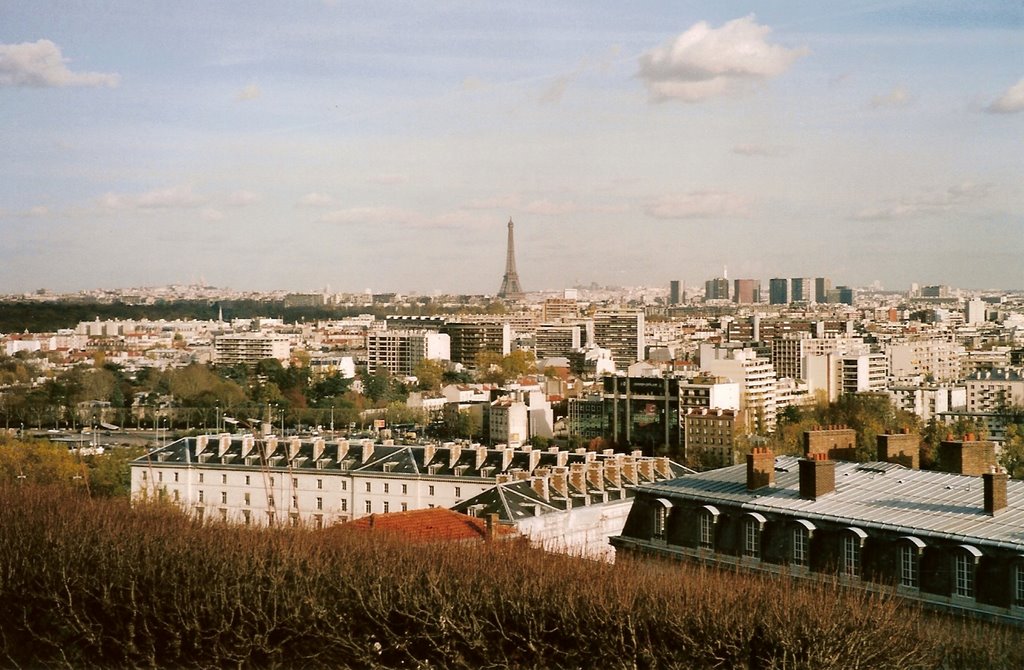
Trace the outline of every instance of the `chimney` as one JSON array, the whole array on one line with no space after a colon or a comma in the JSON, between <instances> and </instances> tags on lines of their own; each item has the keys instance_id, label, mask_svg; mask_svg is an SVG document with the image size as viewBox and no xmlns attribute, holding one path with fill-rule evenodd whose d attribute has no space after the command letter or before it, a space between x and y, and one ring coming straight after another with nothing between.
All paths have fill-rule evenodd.
<instances>
[{"instance_id":1,"label":"chimney","mask_svg":"<svg viewBox=\"0 0 1024 670\"><path fill-rule=\"evenodd\" d=\"M196 456L200 455L206 448L208 444L209 439L209 435L198 435L196 442Z\"/></svg>"},{"instance_id":2,"label":"chimney","mask_svg":"<svg viewBox=\"0 0 1024 670\"><path fill-rule=\"evenodd\" d=\"M587 492L585 465L581 463L575 463L571 465L569 475L569 481L572 486L579 491L585 493Z\"/></svg>"},{"instance_id":3,"label":"chimney","mask_svg":"<svg viewBox=\"0 0 1024 670\"><path fill-rule=\"evenodd\" d=\"M835 462L827 459L827 454L818 452L810 454L805 458L799 460L799 482L800 498L814 500L822 496L835 491Z\"/></svg>"},{"instance_id":4,"label":"chimney","mask_svg":"<svg viewBox=\"0 0 1024 670\"><path fill-rule=\"evenodd\" d=\"M528 455L528 468L531 473L539 466L541 458L541 452L538 450L531 450Z\"/></svg>"},{"instance_id":5,"label":"chimney","mask_svg":"<svg viewBox=\"0 0 1024 670\"><path fill-rule=\"evenodd\" d=\"M478 470L483 467L487 457L487 447L478 444L475 448L475 460L474 462L475 470Z\"/></svg>"},{"instance_id":6,"label":"chimney","mask_svg":"<svg viewBox=\"0 0 1024 670\"><path fill-rule=\"evenodd\" d=\"M587 479L592 488L602 491L604 490L604 467L599 463L591 463L587 465Z\"/></svg>"},{"instance_id":7,"label":"chimney","mask_svg":"<svg viewBox=\"0 0 1024 670\"><path fill-rule=\"evenodd\" d=\"M313 443L313 460L318 461L323 455L325 448L325 442L324 438L316 438Z\"/></svg>"},{"instance_id":8,"label":"chimney","mask_svg":"<svg viewBox=\"0 0 1024 670\"><path fill-rule=\"evenodd\" d=\"M663 456L655 457L655 469L658 477L664 479L673 479L673 474L669 457Z\"/></svg>"},{"instance_id":9,"label":"chimney","mask_svg":"<svg viewBox=\"0 0 1024 670\"><path fill-rule=\"evenodd\" d=\"M276 437L272 436L265 439L265 458L270 458L276 450L278 441Z\"/></svg>"},{"instance_id":10,"label":"chimney","mask_svg":"<svg viewBox=\"0 0 1024 670\"><path fill-rule=\"evenodd\" d=\"M251 452L255 445L255 437L252 435L246 435L242 437L241 457L244 458Z\"/></svg>"},{"instance_id":11,"label":"chimney","mask_svg":"<svg viewBox=\"0 0 1024 670\"><path fill-rule=\"evenodd\" d=\"M288 458L289 461L294 460L297 456L301 448L301 442L300 438L296 437L292 437L289 441Z\"/></svg>"},{"instance_id":12,"label":"chimney","mask_svg":"<svg viewBox=\"0 0 1024 670\"><path fill-rule=\"evenodd\" d=\"M632 456L626 456L622 462L622 478L624 479L626 484L635 484L639 483L636 462Z\"/></svg>"},{"instance_id":13,"label":"chimney","mask_svg":"<svg viewBox=\"0 0 1024 670\"><path fill-rule=\"evenodd\" d=\"M374 444L372 440L367 439L361 441L361 463L366 464L372 456L374 449Z\"/></svg>"},{"instance_id":14,"label":"chimney","mask_svg":"<svg viewBox=\"0 0 1024 670\"><path fill-rule=\"evenodd\" d=\"M613 460L607 460L604 465L605 476L609 483L609 488L618 489L622 487L621 476L621 469L618 463Z\"/></svg>"},{"instance_id":15,"label":"chimney","mask_svg":"<svg viewBox=\"0 0 1024 670\"><path fill-rule=\"evenodd\" d=\"M899 464L912 469L919 469L920 440L918 434L911 434L904 428L902 433L877 435L877 452L876 456L878 461Z\"/></svg>"},{"instance_id":16,"label":"chimney","mask_svg":"<svg viewBox=\"0 0 1024 670\"><path fill-rule=\"evenodd\" d=\"M506 447L502 451L502 471L506 470L510 467L514 454L514 449Z\"/></svg>"},{"instance_id":17,"label":"chimney","mask_svg":"<svg viewBox=\"0 0 1024 670\"><path fill-rule=\"evenodd\" d=\"M550 476L549 485L552 490L563 498L568 498L568 484L566 467L558 467Z\"/></svg>"},{"instance_id":18,"label":"chimney","mask_svg":"<svg viewBox=\"0 0 1024 670\"><path fill-rule=\"evenodd\" d=\"M498 514L494 513L488 513L485 518L485 541L490 542L495 539L499 520Z\"/></svg>"},{"instance_id":19,"label":"chimney","mask_svg":"<svg viewBox=\"0 0 1024 670\"><path fill-rule=\"evenodd\" d=\"M653 458L642 457L638 459L638 467L640 474L644 480L651 482L655 481L655 471Z\"/></svg>"},{"instance_id":20,"label":"chimney","mask_svg":"<svg viewBox=\"0 0 1024 670\"><path fill-rule=\"evenodd\" d=\"M217 456L218 458L222 457L231 446L231 437L228 435L221 435L219 439L218 449Z\"/></svg>"},{"instance_id":21,"label":"chimney","mask_svg":"<svg viewBox=\"0 0 1024 670\"><path fill-rule=\"evenodd\" d=\"M436 452L436 445L432 444L426 444L423 447L422 455L423 453L423 466L427 467L433 459Z\"/></svg>"},{"instance_id":22,"label":"chimney","mask_svg":"<svg viewBox=\"0 0 1024 670\"><path fill-rule=\"evenodd\" d=\"M556 466L566 466L568 462L569 451L564 450L559 450L556 454Z\"/></svg>"},{"instance_id":23,"label":"chimney","mask_svg":"<svg viewBox=\"0 0 1024 670\"><path fill-rule=\"evenodd\" d=\"M973 434L968 434L962 441L948 440L941 442L939 446L939 466L941 471L972 476L980 476L996 465L995 446L992 441L975 440Z\"/></svg>"},{"instance_id":24,"label":"chimney","mask_svg":"<svg viewBox=\"0 0 1024 670\"><path fill-rule=\"evenodd\" d=\"M1007 506L1007 488L1008 474L1000 468L992 467L989 472L983 473L984 503L985 513L993 517Z\"/></svg>"},{"instance_id":25,"label":"chimney","mask_svg":"<svg viewBox=\"0 0 1024 670\"><path fill-rule=\"evenodd\" d=\"M342 439L337 442L337 460L339 463L347 457L349 449L349 443L347 439Z\"/></svg>"},{"instance_id":26,"label":"chimney","mask_svg":"<svg viewBox=\"0 0 1024 670\"><path fill-rule=\"evenodd\" d=\"M449 461L449 468L453 470L461 456L461 445L457 443L450 444L449 453L450 456Z\"/></svg>"},{"instance_id":27,"label":"chimney","mask_svg":"<svg viewBox=\"0 0 1024 670\"><path fill-rule=\"evenodd\" d=\"M775 480L774 455L768 447L754 447L752 453L746 456L747 469L746 486L748 491L753 491L765 487L774 486Z\"/></svg>"},{"instance_id":28,"label":"chimney","mask_svg":"<svg viewBox=\"0 0 1024 670\"><path fill-rule=\"evenodd\" d=\"M534 492L544 500L548 501L550 496L549 491L549 484L547 476L538 476L531 479L531 486Z\"/></svg>"}]
</instances>

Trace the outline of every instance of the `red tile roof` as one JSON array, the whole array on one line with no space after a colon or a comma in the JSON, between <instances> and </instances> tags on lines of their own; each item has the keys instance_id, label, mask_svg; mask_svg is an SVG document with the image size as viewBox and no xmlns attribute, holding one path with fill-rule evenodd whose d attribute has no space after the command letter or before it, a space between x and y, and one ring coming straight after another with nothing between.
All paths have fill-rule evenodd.
<instances>
[{"instance_id":1,"label":"red tile roof","mask_svg":"<svg viewBox=\"0 0 1024 670\"><path fill-rule=\"evenodd\" d=\"M486 523L483 519L471 517L445 508L430 508L403 512L375 514L355 520L346 525L351 528L391 533L411 542L424 543L435 542L484 540L486 536ZM496 538L504 539L517 534L514 528L496 523L495 534Z\"/></svg>"}]
</instances>

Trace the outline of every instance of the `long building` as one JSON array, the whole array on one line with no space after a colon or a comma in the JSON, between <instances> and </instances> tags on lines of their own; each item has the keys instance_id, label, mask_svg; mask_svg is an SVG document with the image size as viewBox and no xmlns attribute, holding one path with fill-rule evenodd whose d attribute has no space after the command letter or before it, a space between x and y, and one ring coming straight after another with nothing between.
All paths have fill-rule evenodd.
<instances>
[{"instance_id":1,"label":"long building","mask_svg":"<svg viewBox=\"0 0 1024 670\"><path fill-rule=\"evenodd\" d=\"M1024 625L1024 481L1008 481L1006 474L984 466L992 460L991 443L943 442L942 460L956 472L916 471L916 447L904 444L917 441L917 436L885 435L879 438L879 461L866 463L831 461L828 453L807 453L805 458L772 455L767 449L756 448L747 463L640 487L621 536L611 538L618 553L668 557L804 578L823 575L863 589L888 590L895 584L897 593L935 607L977 613Z\"/></svg>"},{"instance_id":2,"label":"long building","mask_svg":"<svg viewBox=\"0 0 1024 670\"><path fill-rule=\"evenodd\" d=\"M497 483L531 476L542 467L544 472L568 472L573 464L612 461L621 457L581 450L492 448L457 443L409 445L360 441L266 437L221 434L182 438L131 462L131 491L134 499L160 498L176 504L199 519L254 525L304 524L317 527L353 520L370 514L452 506L488 490ZM629 461L645 472L665 469L654 458L636 457Z\"/></svg>"},{"instance_id":3,"label":"long building","mask_svg":"<svg viewBox=\"0 0 1024 670\"><path fill-rule=\"evenodd\" d=\"M448 361L451 357L449 335L427 330L382 330L368 332L366 337L367 355L367 368L373 374L385 369L393 374L404 376L412 375L415 368L422 360Z\"/></svg>"}]
</instances>

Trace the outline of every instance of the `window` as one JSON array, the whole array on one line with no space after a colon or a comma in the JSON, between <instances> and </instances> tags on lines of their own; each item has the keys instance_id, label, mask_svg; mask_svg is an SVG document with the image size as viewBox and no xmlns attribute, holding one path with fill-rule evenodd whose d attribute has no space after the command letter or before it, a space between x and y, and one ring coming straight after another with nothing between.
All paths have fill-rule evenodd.
<instances>
[{"instance_id":1,"label":"window","mask_svg":"<svg viewBox=\"0 0 1024 670\"><path fill-rule=\"evenodd\" d=\"M296 513L292 513L290 516L290 523L292 527L298 527L299 523L299 515Z\"/></svg>"},{"instance_id":2,"label":"window","mask_svg":"<svg viewBox=\"0 0 1024 670\"><path fill-rule=\"evenodd\" d=\"M199 490L198 495L198 499L199 503L203 503L204 501L204 492L203 490Z\"/></svg>"},{"instance_id":3,"label":"window","mask_svg":"<svg viewBox=\"0 0 1024 670\"><path fill-rule=\"evenodd\" d=\"M314 527L317 529L323 529L323 516L318 514L314 516Z\"/></svg>"},{"instance_id":4,"label":"window","mask_svg":"<svg viewBox=\"0 0 1024 670\"><path fill-rule=\"evenodd\" d=\"M244 503L247 507L251 504L251 500L250 493L245 491L244 496Z\"/></svg>"},{"instance_id":5,"label":"window","mask_svg":"<svg viewBox=\"0 0 1024 670\"><path fill-rule=\"evenodd\" d=\"M456 486L454 490L456 499L461 497L461 487L457 486Z\"/></svg>"},{"instance_id":6,"label":"window","mask_svg":"<svg viewBox=\"0 0 1024 670\"><path fill-rule=\"evenodd\" d=\"M293 495L292 498L292 507L294 508L298 508L298 497Z\"/></svg>"},{"instance_id":7,"label":"window","mask_svg":"<svg viewBox=\"0 0 1024 670\"><path fill-rule=\"evenodd\" d=\"M275 485L275 481L274 477L270 477L269 480L269 486L272 487Z\"/></svg>"},{"instance_id":8,"label":"window","mask_svg":"<svg viewBox=\"0 0 1024 670\"><path fill-rule=\"evenodd\" d=\"M204 473L200 472L198 475L198 482L200 483L204 483Z\"/></svg>"},{"instance_id":9,"label":"window","mask_svg":"<svg viewBox=\"0 0 1024 670\"><path fill-rule=\"evenodd\" d=\"M371 491L371 482L366 482L365 485L365 492L370 493Z\"/></svg>"},{"instance_id":10,"label":"window","mask_svg":"<svg viewBox=\"0 0 1024 670\"><path fill-rule=\"evenodd\" d=\"M744 555L751 558L760 559L761 526L759 520L753 518L749 518L745 521L744 528Z\"/></svg>"},{"instance_id":11,"label":"window","mask_svg":"<svg viewBox=\"0 0 1024 670\"><path fill-rule=\"evenodd\" d=\"M143 471L142 474L142 479L143 481L147 481L148 479L147 472Z\"/></svg>"},{"instance_id":12,"label":"window","mask_svg":"<svg viewBox=\"0 0 1024 670\"><path fill-rule=\"evenodd\" d=\"M954 586L954 595L959 597L974 598L974 578L975 556L966 550L961 550L955 555Z\"/></svg>"},{"instance_id":13,"label":"window","mask_svg":"<svg viewBox=\"0 0 1024 670\"><path fill-rule=\"evenodd\" d=\"M196 516L199 521L203 520L204 516L204 508L200 507L196 509Z\"/></svg>"},{"instance_id":14,"label":"window","mask_svg":"<svg viewBox=\"0 0 1024 670\"><path fill-rule=\"evenodd\" d=\"M389 510L389 502L384 500L383 505L383 512L388 514Z\"/></svg>"},{"instance_id":15,"label":"window","mask_svg":"<svg viewBox=\"0 0 1024 670\"><path fill-rule=\"evenodd\" d=\"M847 533L842 536L842 574L849 577L860 577L860 557L861 539L857 534Z\"/></svg>"},{"instance_id":16,"label":"window","mask_svg":"<svg viewBox=\"0 0 1024 670\"><path fill-rule=\"evenodd\" d=\"M389 493L389 483L385 482L383 485L383 492L385 493Z\"/></svg>"},{"instance_id":17,"label":"window","mask_svg":"<svg viewBox=\"0 0 1024 670\"><path fill-rule=\"evenodd\" d=\"M405 512L408 511L408 503L404 502L402 502L401 505L401 511Z\"/></svg>"},{"instance_id":18,"label":"window","mask_svg":"<svg viewBox=\"0 0 1024 670\"><path fill-rule=\"evenodd\" d=\"M275 500L273 495L269 495L267 505L268 503L268 507L273 508L275 505Z\"/></svg>"},{"instance_id":19,"label":"window","mask_svg":"<svg viewBox=\"0 0 1024 670\"><path fill-rule=\"evenodd\" d=\"M179 472L175 472L173 473L174 477L174 482L179 482Z\"/></svg>"},{"instance_id":20,"label":"window","mask_svg":"<svg viewBox=\"0 0 1024 670\"><path fill-rule=\"evenodd\" d=\"M173 498L175 502L179 502L180 500L180 493L176 488L173 492Z\"/></svg>"},{"instance_id":21,"label":"window","mask_svg":"<svg viewBox=\"0 0 1024 670\"><path fill-rule=\"evenodd\" d=\"M292 481L292 487L294 488L298 488L299 485L298 480L297 478L293 478Z\"/></svg>"},{"instance_id":22,"label":"window","mask_svg":"<svg viewBox=\"0 0 1024 670\"><path fill-rule=\"evenodd\" d=\"M365 512L369 515L372 511L372 505L371 501L367 500L366 502L365 500Z\"/></svg>"},{"instance_id":23,"label":"window","mask_svg":"<svg viewBox=\"0 0 1024 670\"><path fill-rule=\"evenodd\" d=\"M792 551L791 556L793 565L807 567L809 563L809 555L808 551L809 545L809 530L802 525L798 525L793 529L792 540Z\"/></svg>"},{"instance_id":24,"label":"window","mask_svg":"<svg viewBox=\"0 0 1024 670\"><path fill-rule=\"evenodd\" d=\"M227 484L227 476L226 474L222 474L221 481L222 479L222 484Z\"/></svg>"},{"instance_id":25,"label":"window","mask_svg":"<svg viewBox=\"0 0 1024 670\"><path fill-rule=\"evenodd\" d=\"M251 511L249 510L243 510L243 514L244 520L245 525L250 525L251 523ZM221 511L224 512L224 510Z\"/></svg>"},{"instance_id":26,"label":"window","mask_svg":"<svg viewBox=\"0 0 1024 670\"><path fill-rule=\"evenodd\" d=\"M342 498L340 507L341 511L346 512L348 511L347 499L343 499Z\"/></svg>"},{"instance_id":27,"label":"window","mask_svg":"<svg viewBox=\"0 0 1024 670\"><path fill-rule=\"evenodd\" d=\"M227 519L227 510L225 509L220 509L219 512L221 521L226 521Z\"/></svg>"},{"instance_id":28,"label":"window","mask_svg":"<svg viewBox=\"0 0 1024 670\"><path fill-rule=\"evenodd\" d=\"M404 495L408 493L408 485L406 484L402 484L402 494Z\"/></svg>"},{"instance_id":29,"label":"window","mask_svg":"<svg viewBox=\"0 0 1024 670\"><path fill-rule=\"evenodd\" d=\"M227 492L222 490L221 495L221 503L223 504L227 504Z\"/></svg>"},{"instance_id":30,"label":"window","mask_svg":"<svg viewBox=\"0 0 1024 670\"><path fill-rule=\"evenodd\" d=\"M269 511L267 512L268 520L268 526L272 526L271 527L275 525L275 516L273 511Z\"/></svg>"},{"instance_id":31,"label":"window","mask_svg":"<svg viewBox=\"0 0 1024 670\"><path fill-rule=\"evenodd\" d=\"M158 481L161 482L163 481L163 472L159 472L158 475Z\"/></svg>"},{"instance_id":32,"label":"window","mask_svg":"<svg viewBox=\"0 0 1024 670\"><path fill-rule=\"evenodd\" d=\"M428 488L428 495L429 495L433 496L435 493L435 489L434 485L429 485Z\"/></svg>"},{"instance_id":33,"label":"window","mask_svg":"<svg viewBox=\"0 0 1024 670\"><path fill-rule=\"evenodd\" d=\"M321 479L317 479L317 488L318 490L322 490L323 488L323 480Z\"/></svg>"},{"instance_id":34,"label":"window","mask_svg":"<svg viewBox=\"0 0 1024 670\"><path fill-rule=\"evenodd\" d=\"M908 588L919 588L918 546L910 543L906 542L900 545L900 586Z\"/></svg>"},{"instance_id":35,"label":"window","mask_svg":"<svg viewBox=\"0 0 1024 670\"><path fill-rule=\"evenodd\" d=\"M316 500L316 509L318 510L322 510L323 508L323 498L321 497L317 497Z\"/></svg>"},{"instance_id":36,"label":"window","mask_svg":"<svg viewBox=\"0 0 1024 670\"><path fill-rule=\"evenodd\" d=\"M343 491L347 491L347 480L341 480L340 485L341 483L341 490Z\"/></svg>"},{"instance_id":37,"label":"window","mask_svg":"<svg viewBox=\"0 0 1024 670\"><path fill-rule=\"evenodd\" d=\"M1024 563L1018 562L1014 567L1014 576L1015 586L1014 591L1015 595L1013 603L1019 607L1024 607Z\"/></svg>"},{"instance_id":38,"label":"window","mask_svg":"<svg viewBox=\"0 0 1024 670\"><path fill-rule=\"evenodd\" d=\"M245 475L245 485L247 485L247 486L251 484L250 475Z\"/></svg>"}]
</instances>

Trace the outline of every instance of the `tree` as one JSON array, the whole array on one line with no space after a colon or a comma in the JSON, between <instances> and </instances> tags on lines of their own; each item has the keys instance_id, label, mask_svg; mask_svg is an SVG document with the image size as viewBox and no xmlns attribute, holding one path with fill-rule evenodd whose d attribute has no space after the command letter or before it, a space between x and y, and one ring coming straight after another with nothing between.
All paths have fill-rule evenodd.
<instances>
[{"instance_id":1,"label":"tree","mask_svg":"<svg viewBox=\"0 0 1024 670\"><path fill-rule=\"evenodd\" d=\"M439 391L445 370L443 365L438 361L427 359L421 359L413 369L413 375L416 376L419 389L425 391Z\"/></svg>"},{"instance_id":2,"label":"tree","mask_svg":"<svg viewBox=\"0 0 1024 670\"><path fill-rule=\"evenodd\" d=\"M1024 423L1012 423L1006 426L1006 438L999 459L1000 464L1012 478L1020 479L1024 478Z\"/></svg>"}]
</instances>

